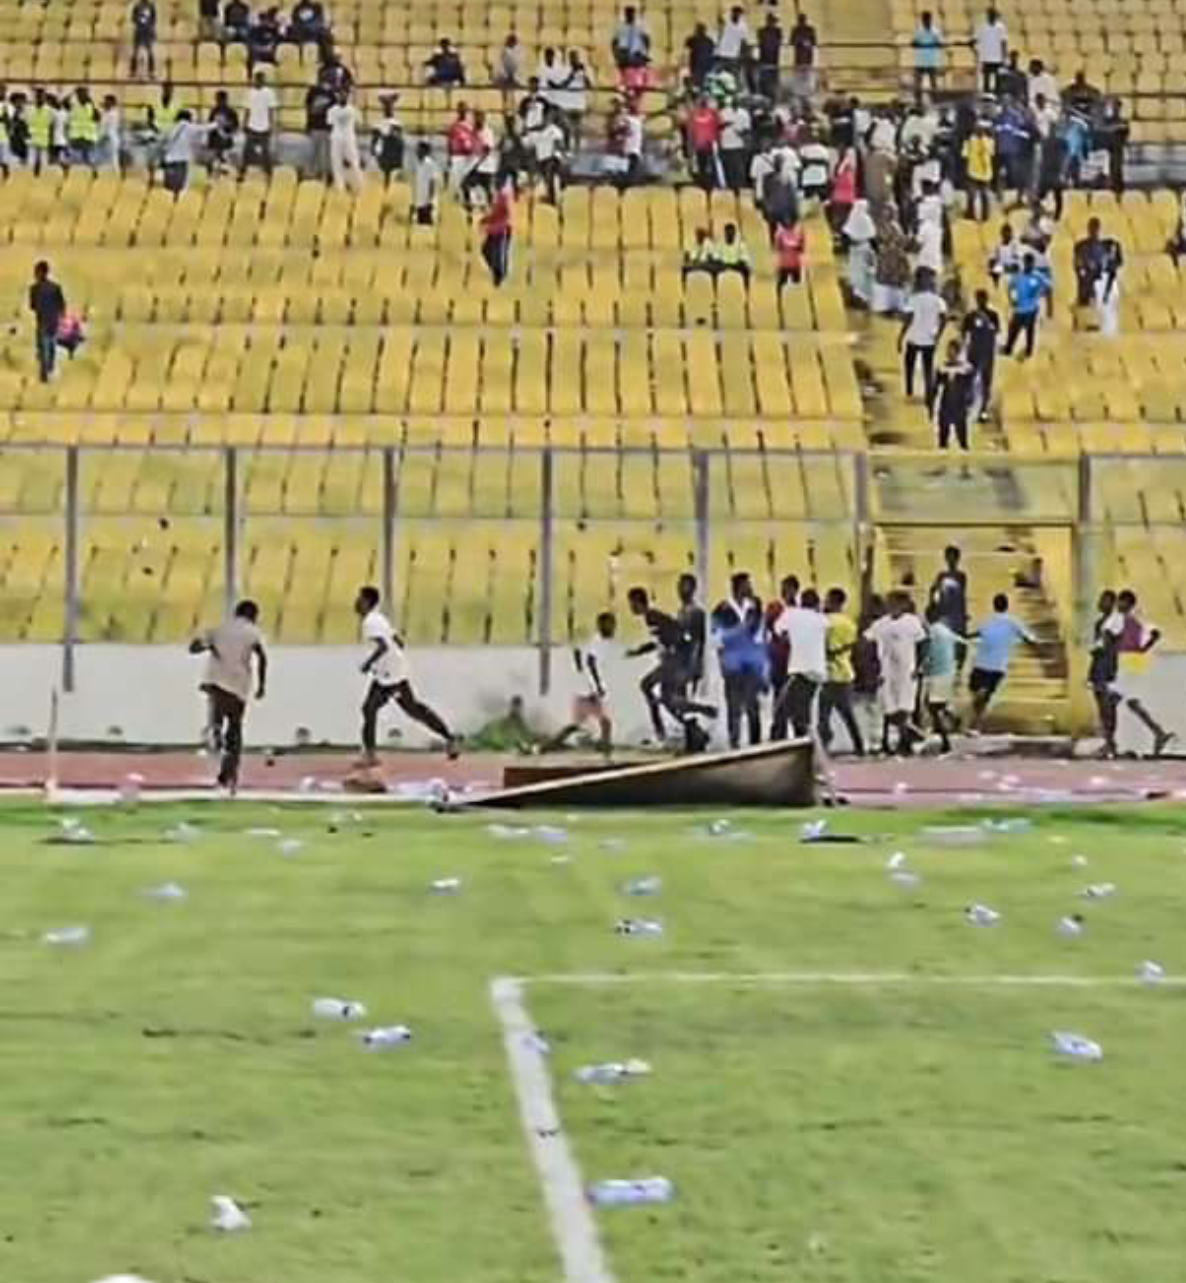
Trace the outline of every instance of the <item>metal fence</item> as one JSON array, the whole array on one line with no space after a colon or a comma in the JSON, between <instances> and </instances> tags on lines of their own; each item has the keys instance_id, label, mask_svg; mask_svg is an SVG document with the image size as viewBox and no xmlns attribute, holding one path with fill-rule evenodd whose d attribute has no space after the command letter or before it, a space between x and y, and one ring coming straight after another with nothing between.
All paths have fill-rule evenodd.
<instances>
[{"instance_id":1,"label":"metal fence","mask_svg":"<svg viewBox=\"0 0 1186 1283\"><path fill-rule=\"evenodd\" d=\"M1102 566L1122 545L1133 564L1149 529L1177 536L1186 518L1186 459L1121 455L1027 461L1013 456L587 445L583 448L440 445L403 447L4 446L0 451L0 603L23 611L36 596L42 635L61 635L65 686L73 685L75 647L84 640L118 639L92 626L87 581L104 577L132 625L151 616L158 640L180 640L199 615L217 614L246 589L279 592L268 576L281 544L309 553L318 538L355 550L338 568L343 576L374 578L401 618L413 605L405 579L411 543L451 531L450 565L457 583L485 574L492 596L514 596L513 628L491 615L479 640L536 645L546 688L552 649L589 622L578 588L603 572L588 560L622 562L621 577L603 587L619 595L635 575L665 591L677 569L693 570L707 593L720 592L727 569L747 567L769 593L783 572L839 580L858 594L884 584L893 531L918 531L929 547L975 528L1063 532L1071 576L1059 575L1066 621L1078 631L1087 625ZM441 619L451 580L433 573L431 558L420 568L414 606ZM168 595L144 554L155 543L169 544L172 557ZM488 567L465 564L479 546L490 548ZM414 630L414 640L450 641L446 633ZM609 533L622 544L621 555L605 553Z\"/></svg>"}]
</instances>

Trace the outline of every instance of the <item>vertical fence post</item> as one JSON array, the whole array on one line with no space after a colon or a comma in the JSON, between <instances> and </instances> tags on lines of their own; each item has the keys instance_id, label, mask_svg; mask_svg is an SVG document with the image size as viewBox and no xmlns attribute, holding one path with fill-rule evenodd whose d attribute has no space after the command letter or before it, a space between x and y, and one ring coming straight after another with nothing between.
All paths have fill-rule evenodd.
<instances>
[{"instance_id":1,"label":"vertical fence post","mask_svg":"<svg viewBox=\"0 0 1186 1283\"><path fill-rule=\"evenodd\" d=\"M394 610L395 580L396 473L394 448L386 447L383 451L382 588L388 611Z\"/></svg>"},{"instance_id":2,"label":"vertical fence post","mask_svg":"<svg viewBox=\"0 0 1186 1283\"><path fill-rule=\"evenodd\" d=\"M80 601L79 562L80 531L79 492L79 472L80 462L78 445L67 446L65 465L64 602L62 672L63 691L71 694L75 688L75 648L77 644Z\"/></svg>"},{"instance_id":3,"label":"vertical fence post","mask_svg":"<svg viewBox=\"0 0 1186 1283\"><path fill-rule=\"evenodd\" d=\"M865 587L864 583L866 542L870 524L869 460L866 454L853 454L852 458L853 474L853 525L852 536L853 563L861 595L860 609L864 608Z\"/></svg>"},{"instance_id":4,"label":"vertical fence post","mask_svg":"<svg viewBox=\"0 0 1186 1283\"><path fill-rule=\"evenodd\" d=\"M235 447L229 446L224 449L224 600L225 613L228 617L233 612L238 596L239 491L238 476L238 453Z\"/></svg>"},{"instance_id":5,"label":"vertical fence post","mask_svg":"<svg viewBox=\"0 0 1186 1283\"><path fill-rule=\"evenodd\" d=\"M554 551L553 526L554 490L554 462L552 450L548 446L541 453L541 515L538 576L538 606L539 612L537 632L539 651L539 688L541 697L550 693L551 680Z\"/></svg>"},{"instance_id":6,"label":"vertical fence post","mask_svg":"<svg viewBox=\"0 0 1186 1283\"><path fill-rule=\"evenodd\" d=\"M711 538L710 524L711 468L711 458L707 451L699 449L693 452L693 504L695 528L695 571L702 595L708 591L708 579L710 574Z\"/></svg>"},{"instance_id":7,"label":"vertical fence post","mask_svg":"<svg viewBox=\"0 0 1186 1283\"><path fill-rule=\"evenodd\" d=\"M1092 490L1094 483L1092 457L1084 451L1079 458L1077 477L1077 506L1075 527L1072 532L1071 553L1073 593L1073 630L1075 643L1082 643L1090 639L1090 622L1093 617L1098 554L1097 533L1094 527L1094 507Z\"/></svg>"}]
</instances>

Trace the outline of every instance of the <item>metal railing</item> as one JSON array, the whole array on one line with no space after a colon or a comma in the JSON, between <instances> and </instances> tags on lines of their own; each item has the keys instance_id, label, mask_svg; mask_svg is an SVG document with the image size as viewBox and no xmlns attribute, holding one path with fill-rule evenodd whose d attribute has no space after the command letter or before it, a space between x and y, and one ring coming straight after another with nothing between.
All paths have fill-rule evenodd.
<instances>
[{"instance_id":1,"label":"metal railing","mask_svg":"<svg viewBox=\"0 0 1186 1283\"><path fill-rule=\"evenodd\" d=\"M207 560L217 559L219 583L208 582L203 604L229 608L246 584L245 556L301 543L302 532L348 532L367 548L384 596L401 611L400 551L429 531L507 539L530 549L531 583L524 586L524 638L539 649L541 687L547 689L565 590L564 572L596 576L598 569L582 562L582 541L605 552L593 536L613 532L628 549L627 562L645 579L647 563L665 585L674 545L680 568L694 570L707 592L720 591L712 577L763 542L768 564L750 567L768 592L783 573L832 575L840 557L849 589L859 594L887 585L886 536L915 530L928 549L975 530L1025 531L1037 540L1055 533L1071 571L1050 587L1072 632L1083 637L1114 541L1153 529L1186 535L1186 458L1115 455L1033 460L1006 455L703 448L455 446L418 447L124 446L5 445L0 456L0 533L17 558L35 529L60 557L63 683L72 690L88 601L83 574L97 554L134 567L144 530L161 529L159 540L175 550L198 531ZM8 589L0 560L0 602ZM117 528L128 532L124 544L110 537ZM131 595L152 595L157 581ZM666 539L668 560L654 550ZM809 546L815 562L799 564Z\"/></svg>"}]
</instances>

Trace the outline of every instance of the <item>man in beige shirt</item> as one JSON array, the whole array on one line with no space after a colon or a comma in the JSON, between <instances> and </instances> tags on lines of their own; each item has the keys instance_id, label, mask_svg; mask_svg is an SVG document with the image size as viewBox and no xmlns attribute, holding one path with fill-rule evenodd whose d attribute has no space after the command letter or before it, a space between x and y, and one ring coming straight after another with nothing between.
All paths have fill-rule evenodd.
<instances>
[{"instance_id":1,"label":"man in beige shirt","mask_svg":"<svg viewBox=\"0 0 1186 1283\"><path fill-rule=\"evenodd\" d=\"M190 654L208 654L206 673L200 688L209 699L209 730L213 745L223 753L217 783L234 794L237 790L242 748L242 727L253 684L253 656L255 661L255 699L262 699L265 694L268 662L262 634L257 625L259 610L255 601L246 600L239 603L230 619L190 643Z\"/></svg>"}]
</instances>

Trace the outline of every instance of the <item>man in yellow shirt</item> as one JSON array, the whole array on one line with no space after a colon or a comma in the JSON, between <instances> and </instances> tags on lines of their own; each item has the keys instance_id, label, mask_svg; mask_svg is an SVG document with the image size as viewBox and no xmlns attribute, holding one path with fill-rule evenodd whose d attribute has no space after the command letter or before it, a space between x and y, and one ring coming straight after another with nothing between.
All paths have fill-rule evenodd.
<instances>
[{"instance_id":1,"label":"man in yellow shirt","mask_svg":"<svg viewBox=\"0 0 1186 1283\"><path fill-rule=\"evenodd\" d=\"M996 156L996 146L994 137L988 124L981 121L964 143L963 150L967 187L967 218L986 222L989 218L989 195L994 179Z\"/></svg>"},{"instance_id":2,"label":"man in yellow shirt","mask_svg":"<svg viewBox=\"0 0 1186 1283\"><path fill-rule=\"evenodd\" d=\"M864 756L864 741L852 706L852 688L854 677L852 652L858 638L857 625L844 611L848 595L839 587L827 591L825 602L827 673L821 692L818 716L820 738L825 748L829 748L831 740L831 718L833 711L839 715L851 742L852 750L858 756Z\"/></svg>"}]
</instances>

